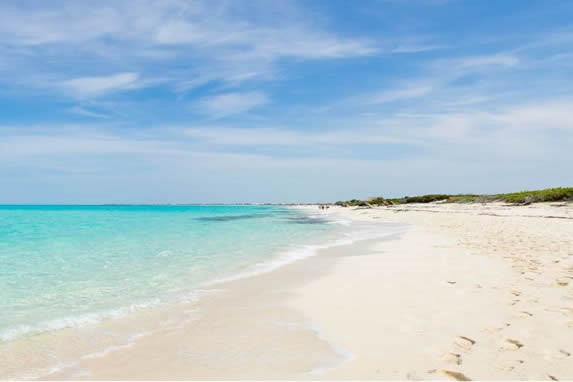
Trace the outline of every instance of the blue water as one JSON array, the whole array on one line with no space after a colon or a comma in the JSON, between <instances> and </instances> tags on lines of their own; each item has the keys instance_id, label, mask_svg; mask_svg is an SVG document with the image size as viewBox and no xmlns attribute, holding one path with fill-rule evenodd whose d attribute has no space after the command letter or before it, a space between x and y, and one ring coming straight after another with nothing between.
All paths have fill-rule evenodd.
<instances>
[{"instance_id":1,"label":"blue water","mask_svg":"<svg viewBox=\"0 0 573 382\"><path fill-rule=\"evenodd\" d=\"M102 318L126 313L138 309L185 299L199 286L210 281L260 269L303 246L318 243L333 235L337 225L316 216L309 216L297 210L272 206L0 206L0 342L55 329L95 322Z\"/></svg>"}]
</instances>

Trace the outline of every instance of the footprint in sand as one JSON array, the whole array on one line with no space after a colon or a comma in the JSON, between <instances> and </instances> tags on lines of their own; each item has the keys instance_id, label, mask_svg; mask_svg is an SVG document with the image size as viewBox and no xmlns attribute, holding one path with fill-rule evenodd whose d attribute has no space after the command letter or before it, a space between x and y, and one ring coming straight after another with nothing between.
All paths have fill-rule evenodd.
<instances>
[{"instance_id":1,"label":"footprint in sand","mask_svg":"<svg viewBox=\"0 0 573 382\"><path fill-rule=\"evenodd\" d=\"M474 344L475 346L476 341L472 339L465 336L459 336L454 339L454 343L459 347L467 351L471 349Z\"/></svg>"},{"instance_id":2,"label":"footprint in sand","mask_svg":"<svg viewBox=\"0 0 573 382\"><path fill-rule=\"evenodd\" d=\"M568 280L564 278L558 278L560 279L556 279L556 284L559 286L567 286L569 284L569 280Z\"/></svg>"},{"instance_id":3,"label":"footprint in sand","mask_svg":"<svg viewBox=\"0 0 573 382\"><path fill-rule=\"evenodd\" d=\"M471 379L462 373L460 372L449 370L440 370L440 372L446 376L458 381L471 381Z\"/></svg>"},{"instance_id":4,"label":"footprint in sand","mask_svg":"<svg viewBox=\"0 0 573 382\"><path fill-rule=\"evenodd\" d=\"M520 341L513 339L509 338L506 338L501 344L500 348L503 350L508 350L513 351L518 350L524 346Z\"/></svg>"},{"instance_id":5,"label":"footprint in sand","mask_svg":"<svg viewBox=\"0 0 573 382\"><path fill-rule=\"evenodd\" d=\"M520 317L525 318L527 318L533 316L533 314L529 312L525 311L521 311L520 313Z\"/></svg>"},{"instance_id":6,"label":"footprint in sand","mask_svg":"<svg viewBox=\"0 0 573 382\"><path fill-rule=\"evenodd\" d=\"M522 360L508 360L501 365L500 370L505 371L512 371L516 368L523 364L525 362Z\"/></svg>"},{"instance_id":7,"label":"footprint in sand","mask_svg":"<svg viewBox=\"0 0 573 382\"><path fill-rule=\"evenodd\" d=\"M504 323L503 326L495 326L485 329L487 331L493 333L501 331L510 326L511 326L511 323Z\"/></svg>"},{"instance_id":8,"label":"footprint in sand","mask_svg":"<svg viewBox=\"0 0 573 382\"><path fill-rule=\"evenodd\" d=\"M458 365L462 364L462 358L460 354L450 352L448 353L447 353L443 356L441 358L442 361L449 364L453 364Z\"/></svg>"},{"instance_id":9,"label":"footprint in sand","mask_svg":"<svg viewBox=\"0 0 573 382\"><path fill-rule=\"evenodd\" d=\"M553 351L547 353L546 358L551 359L555 359L560 360L568 358L571 356L571 353L565 350L561 349Z\"/></svg>"}]
</instances>

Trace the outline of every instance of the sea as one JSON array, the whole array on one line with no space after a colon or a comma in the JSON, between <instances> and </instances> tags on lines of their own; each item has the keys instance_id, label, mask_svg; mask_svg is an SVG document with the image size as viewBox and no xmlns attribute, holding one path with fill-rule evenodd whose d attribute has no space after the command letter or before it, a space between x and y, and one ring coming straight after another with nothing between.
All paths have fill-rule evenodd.
<instances>
[{"instance_id":1,"label":"sea","mask_svg":"<svg viewBox=\"0 0 573 382\"><path fill-rule=\"evenodd\" d=\"M314 255L318 249L375 236L381 232L360 226L352 227L352 222L335 218L321 210L311 211L280 206L134 205L124 206L34 205L30 206L0 206L0 343L51 331L94 324L104 319L118 317L155 306L179 302L195 297L197 289L205 285L267 272L301 258Z\"/></svg>"},{"instance_id":2,"label":"sea","mask_svg":"<svg viewBox=\"0 0 573 382\"><path fill-rule=\"evenodd\" d=\"M181 315L175 314L177 307L196 304L226 282L269 272L304 258L317 255L321 249L351 244L356 241L394 235L402 229L396 226L347 220L340 215L320 209L265 205L0 205L0 379L26 379L45 378L51 374L77 367L79 359L91 359L133 345L136 340L165 325L177 326L189 316L191 320L196 320L194 309ZM149 321L143 317L168 317Z\"/></svg>"}]
</instances>

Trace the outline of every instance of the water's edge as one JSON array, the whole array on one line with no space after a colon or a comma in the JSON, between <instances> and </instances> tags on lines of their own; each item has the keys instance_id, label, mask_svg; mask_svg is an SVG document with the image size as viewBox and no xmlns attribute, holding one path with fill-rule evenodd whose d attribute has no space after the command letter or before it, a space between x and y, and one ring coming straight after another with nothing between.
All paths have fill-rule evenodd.
<instances>
[{"instance_id":1,"label":"water's edge","mask_svg":"<svg viewBox=\"0 0 573 382\"><path fill-rule=\"evenodd\" d=\"M176 301L170 301L169 304L192 303L201 299L214 288L221 287L231 282L249 278L271 272L298 261L315 255L324 250L337 247L347 246L358 242L392 236L402 231L403 227L383 225L385 223L365 224L361 227L353 226L354 222L345 221L334 215L327 216L319 216L307 210L298 210L309 217L320 218L327 218L336 228L332 230L335 235L322 242L309 245L302 244L287 252L272 256L264 261L258 262L239 271L222 277L217 277L201 284L181 299ZM153 307L166 307L165 303L153 301L146 304L127 307L99 316L90 316L71 319L49 324L48 329L50 333L64 329L80 329L88 327L97 330L98 325L106 321L120 318L140 312L144 312ZM80 355L81 360L96 358L105 356L112 352L132 347L138 339L145 337L147 333L132 333L126 340L89 353ZM62 364L52 366L32 375L28 374L23 378L38 378L48 376L74 366L75 363L66 362ZM34 332L33 328L26 328L28 335L42 333L41 329ZM16 335L9 340L18 340ZM312 329L319 335L318 328ZM20 336L20 340L27 338Z\"/></svg>"}]
</instances>

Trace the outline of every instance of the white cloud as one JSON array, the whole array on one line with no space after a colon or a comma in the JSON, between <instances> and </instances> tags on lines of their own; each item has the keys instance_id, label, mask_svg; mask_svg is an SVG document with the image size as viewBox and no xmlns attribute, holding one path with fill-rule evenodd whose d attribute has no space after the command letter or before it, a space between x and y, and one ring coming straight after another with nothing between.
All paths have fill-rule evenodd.
<instances>
[{"instance_id":1,"label":"white cloud","mask_svg":"<svg viewBox=\"0 0 573 382\"><path fill-rule=\"evenodd\" d=\"M406 138L379 128L356 128L351 131L344 129L313 131L309 131L270 127L246 127L242 128L232 127L202 126L182 128L183 134L204 143L216 145L245 146L311 146L320 148L331 145L336 146L373 144L413 144L424 145L421 141L411 138Z\"/></svg>"},{"instance_id":2,"label":"white cloud","mask_svg":"<svg viewBox=\"0 0 573 382\"><path fill-rule=\"evenodd\" d=\"M253 91L251 92L234 92L201 98L196 104L196 110L213 118L221 118L236 114L244 113L268 103L268 97L262 92Z\"/></svg>"},{"instance_id":3,"label":"white cloud","mask_svg":"<svg viewBox=\"0 0 573 382\"><path fill-rule=\"evenodd\" d=\"M160 26L154 33L154 42L165 45L187 45L210 50L206 54L218 54L211 50L215 48L224 49L222 55L227 59L248 60L263 59L271 62L282 58L289 57L308 59L320 59L350 57L376 54L378 50L370 40L362 39L342 38L301 23L290 23L280 22L274 26L264 25L257 25L232 19L226 19L223 15L220 19L194 20L173 20Z\"/></svg>"},{"instance_id":4,"label":"white cloud","mask_svg":"<svg viewBox=\"0 0 573 382\"><path fill-rule=\"evenodd\" d=\"M517 129L573 129L573 99L560 99L556 100L549 100L528 104L511 107L496 116L499 123L511 126Z\"/></svg>"},{"instance_id":5,"label":"white cloud","mask_svg":"<svg viewBox=\"0 0 573 382\"><path fill-rule=\"evenodd\" d=\"M82 106L74 106L68 110L70 113L79 115L92 118L106 118L109 117L105 114L94 111Z\"/></svg>"},{"instance_id":6,"label":"white cloud","mask_svg":"<svg viewBox=\"0 0 573 382\"><path fill-rule=\"evenodd\" d=\"M139 49L145 46L178 45L195 45L199 47L218 47L232 48L236 47L259 56L266 56L274 59L286 56L306 58L327 58L366 55L377 52L369 40L362 39L344 38L314 27L312 22L301 21L300 17L291 18L289 13L282 8L277 15L276 8L265 3L263 7L255 6L261 12L266 13L269 19L265 24L251 22L248 18L238 18L232 13L240 8L239 4L212 1L208 2L185 2L173 0L156 1L152 0L131 1L127 0L97 2L96 6L70 1L63 1L27 9L21 7L0 5L0 43L12 45L32 45L39 46L49 44L73 45L107 39L110 44L123 42ZM84 51L95 47L83 46Z\"/></svg>"},{"instance_id":7,"label":"white cloud","mask_svg":"<svg viewBox=\"0 0 573 382\"><path fill-rule=\"evenodd\" d=\"M94 7L84 7L78 4L69 3L65 4L54 4L54 7L29 9L17 7L11 7L6 5L0 6L0 40L11 45L22 45L29 46L62 43L75 43L114 35L121 32L121 16L116 9L104 6Z\"/></svg>"},{"instance_id":8,"label":"white cloud","mask_svg":"<svg viewBox=\"0 0 573 382\"><path fill-rule=\"evenodd\" d=\"M15 134L4 135L0 141L0 152L3 157L14 158L31 156L58 157L65 157L70 155L81 156L120 154L172 154L180 152L175 142L171 142L155 137L151 139L134 135L123 136L114 133L108 128L95 128L87 124L86 126L60 127L50 126L24 129L20 128L14 130ZM1 126L1 130L12 130Z\"/></svg>"},{"instance_id":9,"label":"white cloud","mask_svg":"<svg viewBox=\"0 0 573 382\"><path fill-rule=\"evenodd\" d=\"M462 68L467 68L467 69L484 67L495 66L508 67L512 67L517 65L521 62L517 56L509 54L493 54L491 55L475 56L465 57L460 59L456 59L452 60L451 64L458 64Z\"/></svg>"},{"instance_id":10,"label":"white cloud","mask_svg":"<svg viewBox=\"0 0 573 382\"><path fill-rule=\"evenodd\" d=\"M66 92L78 97L88 97L99 96L110 92L133 89L138 87L139 74L132 72L125 72L104 76L81 77L63 81L61 86Z\"/></svg>"},{"instance_id":11,"label":"white cloud","mask_svg":"<svg viewBox=\"0 0 573 382\"><path fill-rule=\"evenodd\" d=\"M191 127L183 129L183 133L187 136L210 144L223 145L297 145L305 143L304 137L298 132L290 130L273 128L236 128L208 126L202 127Z\"/></svg>"},{"instance_id":12,"label":"white cloud","mask_svg":"<svg viewBox=\"0 0 573 382\"><path fill-rule=\"evenodd\" d=\"M517 55L509 53L492 53L494 54L481 55L477 56L473 55L459 57L438 59L431 62L428 67L429 75L445 80L454 80L468 74L477 73L486 73L515 68L519 66L521 61Z\"/></svg>"},{"instance_id":13,"label":"white cloud","mask_svg":"<svg viewBox=\"0 0 573 382\"><path fill-rule=\"evenodd\" d=\"M493 77L504 70L515 69L521 64L520 58L512 54L500 53L477 56L473 55L450 58L441 58L422 62L420 72L412 77L401 81L397 81L381 87L381 90L368 92L337 101L331 105L317 109L330 112L337 107L350 106L357 106L366 107L368 111L375 110L377 106L390 103L397 103L392 107L403 107L400 102L410 102L409 106L414 106L421 110L436 112L457 109L463 109L490 101L507 94L510 89L491 89L495 86L501 86L501 82L489 81L489 77ZM465 84L459 81L470 75L480 76L479 82Z\"/></svg>"},{"instance_id":14,"label":"white cloud","mask_svg":"<svg viewBox=\"0 0 573 382\"><path fill-rule=\"evenodd\" d=\"M391 49L391 53L416 53L427 52L445 48L444 46L436 44L401 44Z\"/></svg>"},{"instance_id":15,"label":"white cloud","mask_svg":"<svg viewBox=\"0 0 573 382\"><path fill-rule=\"evenodd\" d=\"M374 47L372 43L367 40L349 39L339 38L323 32L319 32L302 27L279 29L260 30L252 36L258 36L253 40L256 41L250 54L259 57L269 59L284 57L298 57L310 59L337 58L371 55L377 53L378 49Z\"/></svg>"},{"instance_id":16,"label":"white cloud","mask_svg":"<svg viewBox=\"0 0 573 382\"><path fill-rule=\"evenodd\" d=\"M378 53L376 43L368 39L354 36L342 36L319 25L295 4L244 3L220 1L140 0L102 0L96 4L63 0L51 2L43 2L27 9L15 2L11 5L0 4L0 48L3 58L0 84L10 84L20 89L49 91L76 97L100 96L115 90L129 89L135 80L141 83L134 75L138 73L152 84L158 82L167 83L178 93L215 81L234 87L246 81L271 80L276 77L281 59L290 58L305 60L334 59L372 55ZM70 78L70 64L85 71L84 78ZM100 72L119 73L108 78L89 77L95 71ZM61 86L54 86L54 79L59 79ZM51 65L39 65L43 61Z\"/></svg>"},{"instance_id":17,"label":"white cloud","mask_svg":"<svg viewBox=\"0 0 573 382\"><path fill-rule=\"evenodd\" d=\"M420 84L415 86L408 86L391 90L385 91L368 96L365 100L366 103L375 104L379 104L402 100L422 97L432 92L433 88L431 85Z\"/></svg>"}]
</instances>

